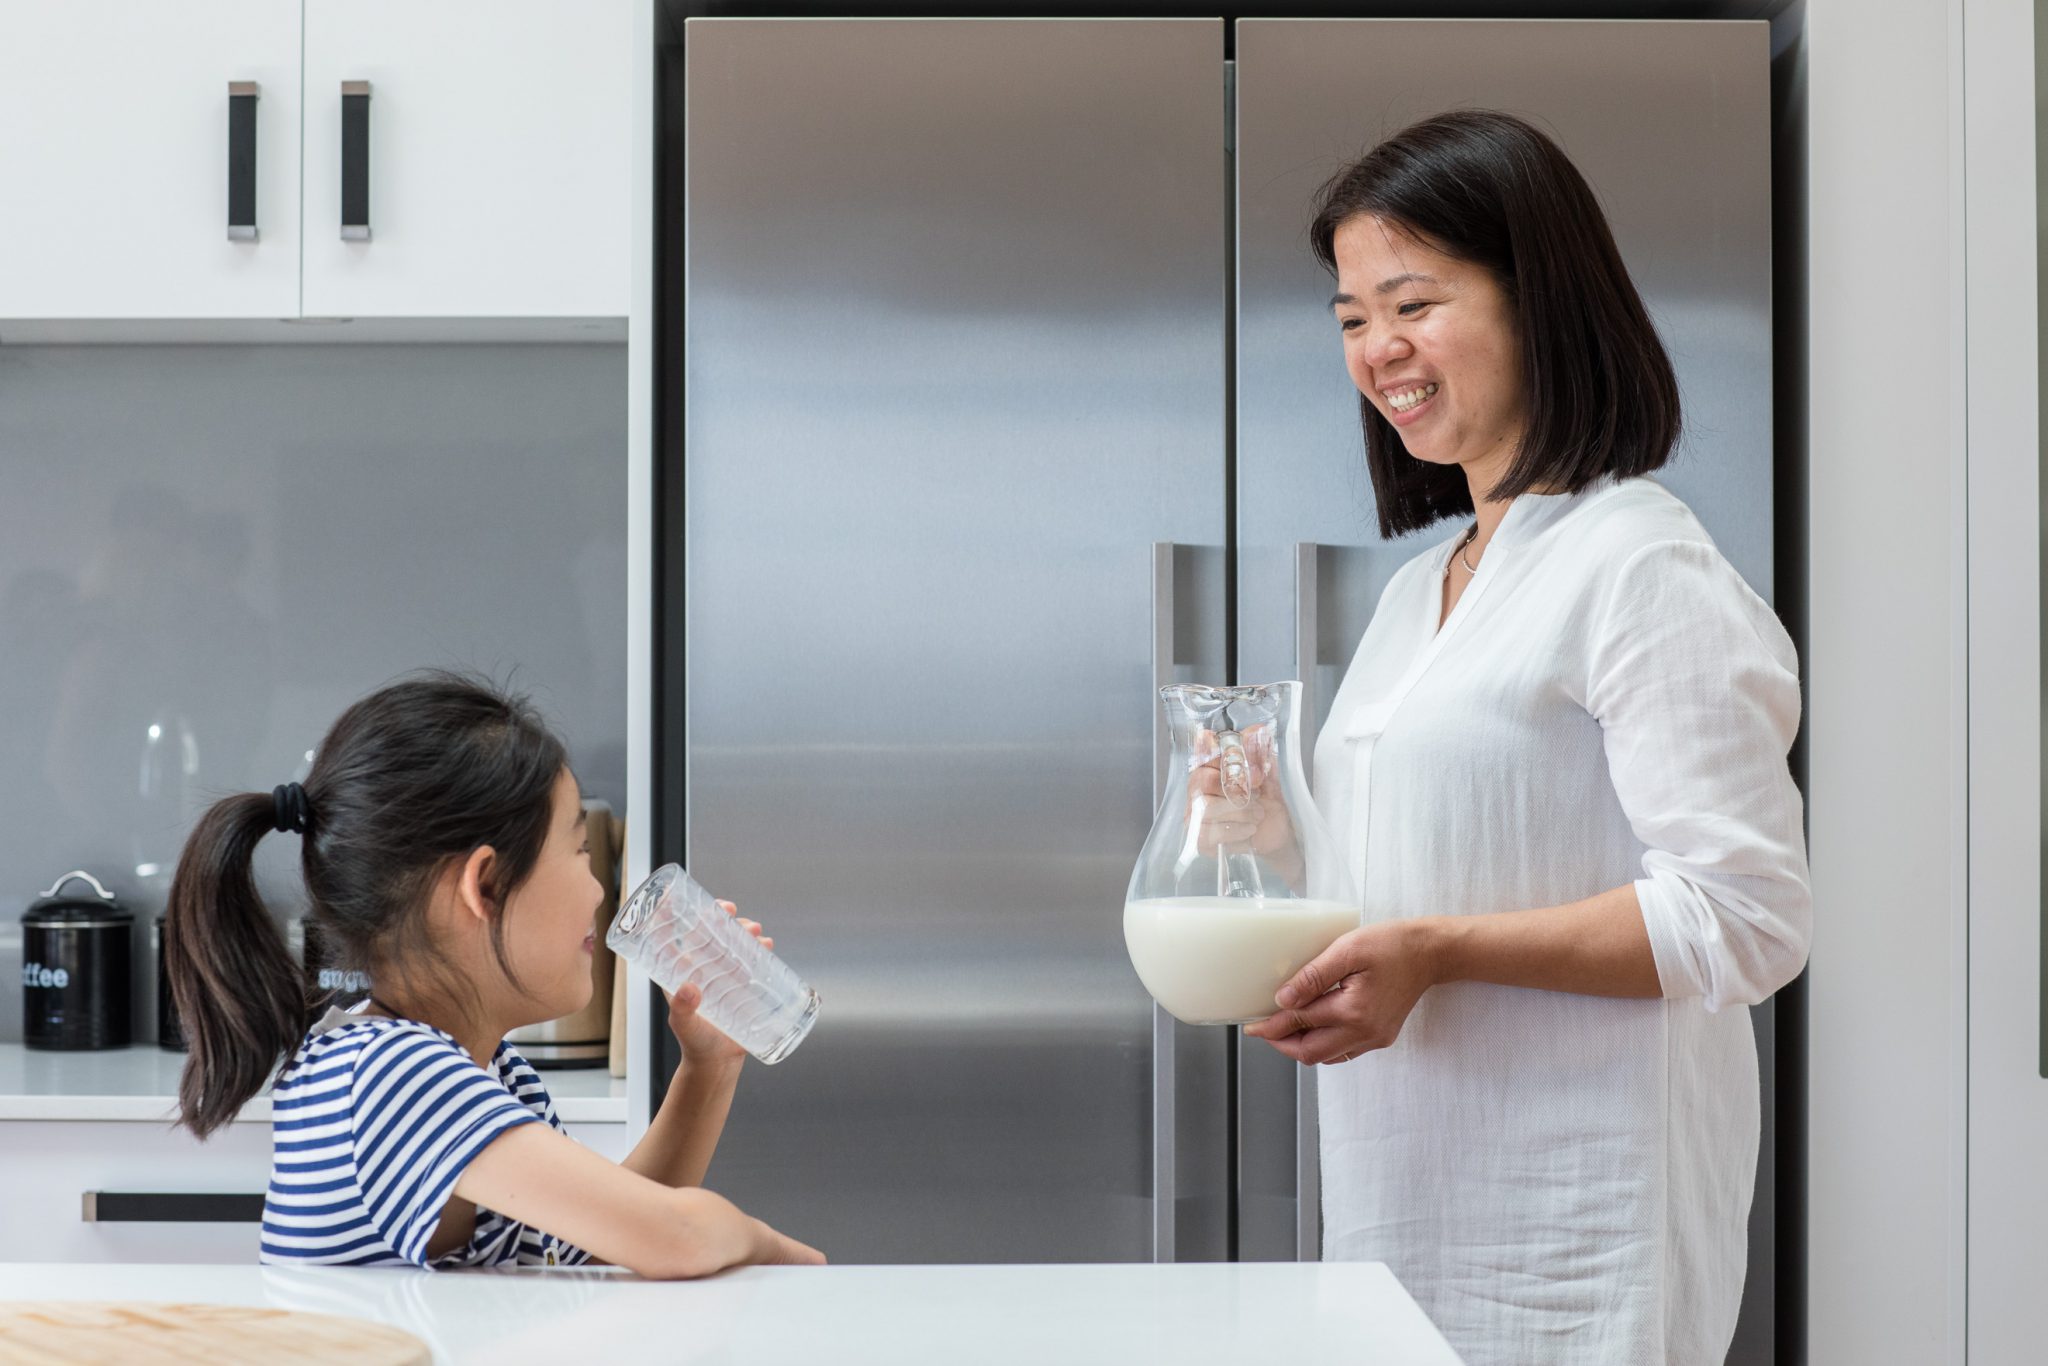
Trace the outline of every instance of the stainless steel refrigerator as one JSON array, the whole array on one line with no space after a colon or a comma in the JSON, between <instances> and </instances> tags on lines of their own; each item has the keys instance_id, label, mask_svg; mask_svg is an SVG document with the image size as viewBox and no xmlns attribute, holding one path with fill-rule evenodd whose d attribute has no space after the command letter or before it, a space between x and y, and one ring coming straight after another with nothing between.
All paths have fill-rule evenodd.
<instances>
[{"instance_id":1,"label":"stainless steel refrigerator","mask_svg":"<svg viewBox=\"0 0 2048 1366\"><path fill-rule=\"evenodd\" d=\"M1318 719L1388 577L1421 543L1380 543L1326 278L1306 248L1309 199L1324 178L1386 133L1445 107L1490 105L1533 117L1552 130L1594 184L1681 375L1689 432L1665 476L1760 593L1772 591L1769 86L1765 24L1710 22L688 19L671 35L661 87L664 614L660 849L764 921L826 1001L820 1026L790 1061L749 1073L712 1175L715 1187L843 1262L1313 1258L1317 1243L1313 1076L1231 1030L1178 1027L1151 1006L1124 957L1121 902L1159 782L1154 689L1165 681L1305 679ZM1768 1360L1772 1183L1766 1134L1739 1360ZM1772 1082L1769 1008L1757 1012L1765 1087Z\"/></svg>"}]
</instances>

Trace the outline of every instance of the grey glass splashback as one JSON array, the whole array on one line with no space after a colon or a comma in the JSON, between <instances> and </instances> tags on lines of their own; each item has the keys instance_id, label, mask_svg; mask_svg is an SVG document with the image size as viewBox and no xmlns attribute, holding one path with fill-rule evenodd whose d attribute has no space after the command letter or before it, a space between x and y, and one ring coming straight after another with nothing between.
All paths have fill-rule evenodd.
<instances>
[{"instance_id":1,"label":"grey glass splashback","mask_svg":"<svg viewBox=\"0 0 2048 1366\"><path fill-rule=\"evenodd\" d=\"M27 902L69 868L89 868L138 913L138 977L149 977L148 932L189 825L210 800L304 776L308 752L349 701L404 672L427 666L477 670L531 694L564 735L585 790L624 811L626 722L626 349L616 345L0 347L0 1041L19 1038L18 915ZM277 839L259 851L259 874L280 915L297 906L296 841Z\"/></svg>"}]
</instances>

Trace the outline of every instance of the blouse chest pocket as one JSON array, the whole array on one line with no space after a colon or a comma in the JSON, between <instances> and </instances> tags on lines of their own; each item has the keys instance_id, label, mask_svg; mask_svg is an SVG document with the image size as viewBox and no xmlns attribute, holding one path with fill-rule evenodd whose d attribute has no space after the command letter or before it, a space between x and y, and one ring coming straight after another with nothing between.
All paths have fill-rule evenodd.
<instances>
[{"instance_id":1,"label":"blouse chest pocket","mask_svg":"<svg viewBox=\"0 0 2048 1366\"><path fill-rule=\"evenodd\" d=\"M1348 741L1375 740L1384 732L1398 704L1398 699L1375 702L1363 702L1354 707L1343 725L1342 734Z\"/></svg>"}]
</instances>

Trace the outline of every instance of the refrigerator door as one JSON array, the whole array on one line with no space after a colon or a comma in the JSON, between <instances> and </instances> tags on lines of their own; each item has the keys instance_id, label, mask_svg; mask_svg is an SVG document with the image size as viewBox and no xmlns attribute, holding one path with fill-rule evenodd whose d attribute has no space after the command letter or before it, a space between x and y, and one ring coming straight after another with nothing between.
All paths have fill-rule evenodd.
<instances>
[{"instance_id":1,"label":"refrigerator door","mask_svg":"<svg viewBox=\"0 0 2048 1366\"><path fill-rule=\"evenodd\" d=\"M1377 539L1354 391L1343 368L1338 330L1327 302L1332 285L1305 245L1312 198L1322 181L1383 137L1420 118L1454 107L1494 107L1532 118L1554 134L1594 187L1678 371L1687 423L1680 450L1659 477L1692 506L1729 560L1767 600L1772 592L1772 498L1769 92L1765 23L1584 21L1486 22L1243 20L1236 27L1234 83L1237 209L1237 661L1240 680L1301 676L1310 686L1309 714L1320 720L1388 577L1441 528L1389 545ZM1318 1243L1311 1076L1254 1040L1243 1040L1239 1067L1242 1170L1240 1253L1249 1260L1315 1256ZM1772 1010L1755 1010L1767 1120L1752 1225L1749 1291L1733 1360L1770 1342Z\"/></svg>"},{"instance_id":2,"label":"refrigerator door","mask_svg":"<svg viewBox=\"0 0 2048 1366\"><path fill-rule=\"evenodd\" d=\"M1124 889L1153 812L1155 685L1222 669L1226 195L1221 24L1215 21L691 21L663 101L683 113L683 205L681 346L671 322L667 402L682 404L681 461L682 695L663 704L686 749L687 864L704 885L762 921L824 1000L819 1027L787 1062L748 1071L710 1179L744 1208L844 1262L1035 1262L1226 1256L1229 1133L1226 1032L1161 1037L1180 1070L1155 1078L1154 1009L1129 966L1120 932Z\"/></svg>"}]
</instances>

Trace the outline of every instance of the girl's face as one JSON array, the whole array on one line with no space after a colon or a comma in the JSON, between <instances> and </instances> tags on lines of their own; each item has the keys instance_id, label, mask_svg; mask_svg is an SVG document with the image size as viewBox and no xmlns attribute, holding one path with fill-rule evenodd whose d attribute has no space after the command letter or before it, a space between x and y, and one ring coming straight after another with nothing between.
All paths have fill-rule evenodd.
<instances>
[{"instance_id":1,"label":"girl's face","mask_svg":"<svg viewBox=\"0 0 2048 1366\"><path fill-rule=\"evenodd\" d=\"M503 908L505 953L536 1023L572 1013L587 1004L592 992L591 968L596 913L604 898L603 887L590 869L581 791L573 775L565 767L556 780L552 796L552 812L546 842L530 876L507 900Z\"/></svg>"},{"instance_id":2,"label":"girl's face","mask_svg":"<svg viewBox=\"0 0 2048 1366\"><path fill-rule=\"evenodd\" d=\"M1433 463L1458 464L1487 484L1507 469L1527 424L1518 330L1511 302L1489 270L1435 250L1395 223L1369 215L1349 219L1333 235L1339 290L1331 302L1342 333L1347 371L1358 389L1398 431L1409 455Z\"/></svg>"}]
</instances>

